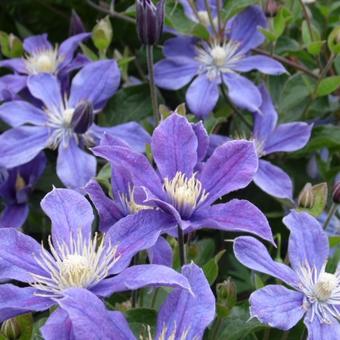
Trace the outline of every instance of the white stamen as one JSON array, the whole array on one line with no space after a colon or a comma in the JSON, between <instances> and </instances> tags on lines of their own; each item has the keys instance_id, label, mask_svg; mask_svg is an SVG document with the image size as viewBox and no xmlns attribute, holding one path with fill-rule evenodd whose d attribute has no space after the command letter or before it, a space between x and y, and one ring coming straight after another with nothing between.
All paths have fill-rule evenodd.
<instances>
[{"instance_id":1,"label":"white stamen","mask_svg":"<svg viewBox=\"0 0 340 340\"><path fill-rule=\"evenodd\" d=\"M164 188L168 195L170 199L172 204L182 213L182 217L189 217L194 210L203 202L205 201L208 195L203 188L201 182L195 178L195 173L189 178L181 172L177 172L174 178L170 180L167 178L164 179Z\"/></svg>"},{"instance_id":2,"label":"white stamen","mask_svg":"<svg viewBox=\"0 0 340 340\"><path fill-rule=\"evenodd\" d=\"M316 268L311 268L308 264L304 264L297 273L300 280L300 290L305 294L306 298L304 302L304 308L307 310L311 310L311 322L316 316L321 323L331 323L332 317L340 321L340 310L337 308L340 304L340 271L337 270L335 274L325 272L325 267L322 268L319 273Z\"/></svg>"},{"instance_id":3,"label":"white stamen","mask_svg":"<svg viewBox=\"0 0 340 340\"><path fill-rule=\"evenodd\" d=\"M214 64L220 67L224 66L226 57L227 57L227 53L225 49L221 46L216 45L211 51L211 55L213 59Z\"/></svg>"},{"instance_id":4,"label":"white stamen","mask_svg":"<svg viewBox=\"0 0 340 340\"><path fill-rule=\"evenodd\" d=\"M133 188L129 186L129 192L128 194L124 193L121 193L120 196L121 201L123 204L128 214L129 213L136 213L142 210L148 209L152 209L152 207L136 203L135 199L134 198L134 188Z\"/></svg>"},{"instance_id":5,"label":"white stamen","mask_svg":"<svg viewBox=\"0 0 340 340\"><path fill-rule=\"evenodd\" d=\"M170 335L167 336L168 328L165 324L164 324L160 335L158 339L161 340L187 340L190 328L189 326L181 335L177 334L176 336L177 330L177 328L176 323ZM196 340L199 338L197 337L193 337L192 340Z\"/></svg>"},{"instance_id":6,"label":"white stamen","mask_svg":"<svg viewBox=\"0 0 340 340\"><path fill-rule=\"evenodd\" d=\"M48 241L51 253L47 252L42 245L40 256L35 257L36 262L44 271L48 273L48 276L42 276L37 274L31 273L33 281L30 285L38 290L36 296L55 297L60 297L63 290L73 287L82 288L88 288L94 285L108 276L109 271L119 258L116 254L117 246L112 247L109 242L105 244L105 236L103 235L102 239L98 240L97 232L92 240L84 239L80 232L75 238L70 237L70 242L61 244L53 245L50 236Z\"/></svg>"},{"instance_id":7,"label":"white stamen","mask_svg":"<svg viewBox=\"0 0 340 340\"><path fill-rule=\"evenodd\" d=\"M25 57L25 63L27 71L30 75L35 75L41 73L47 73L54 74L57 70L58 66L61 61L58 55L58 49L56 48L54 49L50 49L38 51L31 54Z\"/></svg>"}]
</instances>

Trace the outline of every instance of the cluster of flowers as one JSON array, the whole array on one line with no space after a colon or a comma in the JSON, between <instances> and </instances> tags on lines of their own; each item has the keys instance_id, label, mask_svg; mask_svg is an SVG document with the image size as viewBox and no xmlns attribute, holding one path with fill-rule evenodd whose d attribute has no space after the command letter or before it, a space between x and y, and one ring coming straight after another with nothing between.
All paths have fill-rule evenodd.
<instances>
[{"instance_id":1,"label":"cluster of flowers","mask_svg":"<svg viewBox=\"0 0 340 340\"><path fill-rule=\"evenodd\" d=\"M15 74L4 76L0 81L0 118L12 128L0 135L1 196L7 205L0 217L0 323L24 313L45 311L53 307L53 311L40 330L44 339L136 339L123 314L108 309L103 301L115 293L147 287L165 286L174 288L162 305L158 314L156 339L199 339L215 317L215 298L203 271L195 263L183 265L181 274L172 269L172 249L167 240L167 234L182 240L184 236L203 228L249 233L274 244L271 229L264 214L248 200L233 199L225 203L216 203L221 197L247 186L253 181L265 192L275 197L293 200L292 182L285 172L261 157L277 152L288 152L300 149L308 142L312 126L302 122L277 124L278 116L265 85L256 86L238 73L255 69L266 74L279 74L286 71L281 64L267 57L251 54L251 50L261 44L264 39L257 27L266 27L266 20L260 8L251 6L227 22L221 33L217 23L211 27L204 4L194 13L188 1L181 0L187 15L206 24L211 35L209 42L190 37L177 36L166 41L163 49L165 58L155 65L155 80L158 87L175 90L181 88L196 77L187 90L186 99L188 107L199 118L206 118L216 105L221 87L227 86L229 100L238 107L249 110L254 116L253 132L248 139L237 140L207 133L202 120L193 123L175 111L161 121L150 136L136 121L108 128L99 126L93 121L120 86L120 71L115 60L91 61L76 52L79 45L89 37L88 32L72 36L55 49L44 34L27 38L24 42L25 57L1 61L0 66L12 69ZM283 219L290 232L289 259L293 269L284 264L272 261L264 245L254 237L242 236L235 239L234 250L236 258L247 267L273 276L293 287L294 291L279 285L269 285L253 293L250 298L250 314L264 323L285 330L291 328L304 316L310 339L340 339L340 271L333 274L324 271L329 251L327 236L317 221L306 213L293 211ZM67 189L54 189L41 200L41 207L52 223L47 249L19 230L28 216L29 193L44 171L47 161L43 149L58 149L56 173ZM97 156L110 162L112 174L112 198L108 197L95 179ZM149 263L129 266L133 257L141 251L146 251ZM86 194L96 208L99 218L99 231L93 234L94 213ZM138 4L152 13L159 12L163 3L157 8L145 0ZM144 31L139 35L149 37L149 28L140 16ZM151 145L152 161L143 154L147 144ZM212 6L210 16L216 18L216 7ZM11 280L23 282L16 286Z\"/></svg>"}]
</instances>

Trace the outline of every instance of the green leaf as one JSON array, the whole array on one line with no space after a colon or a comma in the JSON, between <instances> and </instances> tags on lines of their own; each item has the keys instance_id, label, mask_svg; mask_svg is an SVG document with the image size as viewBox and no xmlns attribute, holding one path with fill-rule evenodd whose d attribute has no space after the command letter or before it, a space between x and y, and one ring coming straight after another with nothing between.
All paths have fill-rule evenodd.
<instances>
[{"instance_id":1,"label":"green leaf","mask_svg":"<svg viewBox=\"0 0 340 340\"><path fill-rule=\"evenodd\" d=\"M218 275L219 268L218 267L218 263L224 254L225 252L225 250L221 250L216 256L210 260L203 266L203 270L208 281L211 286L215 281Z\"/></svg>"},{"instance_id":2,"label":"green leaf","mask_svg":"<svg viewBox=\"0 0 340 340\"><path fill-rule=\"evenodd\" d=\"M340 236L332 236L330 237L329 238L329 245L332 249L332 247L337 247L335 246L340 245Z\"/></svg>"},{"instance_id":3,"label":"green leaf","mask_svg":"<svg viewBox=\"0 0 340 340\"><path fill-rule=\"evenodd\" d=\"M307 45L307 50L310 54L315 55L315 56L320 54L321 50L322 47L325 41L314 41Z\"/></svg>"},{"instance_id":4,"label":"green leaf","mask_svg":"<svg viewBox=\"0 0 340 340\"><path fill-rule=\"evenodd\" d=\"M20 328L21 332L19 339L20 340L30 340L32 336L33 328L33 321L32 314L31 313L27 314L21 315L16 318Z\"/></svg>"},{"instance_id":5,"label":"green leaf","mask_svg":"<svg viewBox=\"0 0 340 340\"><path fill-rule=\"evenodd\" d=\"M318 87L317 95L318 97L328 95L336 90L340 87L340 76L330 76L332 77L323 78Z\"/></svg>"},{"instance_id":6,"label":"green leaf","mask_svg":"<svg viewBox=\"0 0 340 340\"><path fill-rule=\"evenodd\" d=\"M154 309L146 308L138 308L136 309L132 309L127 311L126 313L126 317L128 322L132 322L141 323L147 325L154 326L156 323L157 317L157 313Z\"/></svg>"},{"instance_id":7,"label":"green leaf","mask_svg":"<svg viewBox=\"0 0 340 340\"><path fill-rule=\"evenodd\" d=\"M222 10L222 19L225 20L226 20L232 17L250 5L252 5L256 3L256 1L252 0L240 0L236 1L226 1L224 2L225 4Z\"/></svg>"},{"instance_id":8,"label":"green leaf","mask_svg":"<svg viewBox=\"0 0 340 340\"><path fill-rule=\"evenodd\" d=\"M340 38L339 40L340 32L340 26L338 26L334 28L328 37L327 41L328 47L332 53L336 54L340 53Z\"/></svg>"},{"instance_id":9,"label":"green leaf","mask_svg":"<svg viewBox=\"0 0 340 340\"><path fill-rule=\"evenodd\" d=\"M273 23L273 28L274 34L277 40L281 35L282 35L288 22L291 20L292 16L290 12L287 8L283 7L282 7L274 18Z\"/></svg>"}]
</instances>

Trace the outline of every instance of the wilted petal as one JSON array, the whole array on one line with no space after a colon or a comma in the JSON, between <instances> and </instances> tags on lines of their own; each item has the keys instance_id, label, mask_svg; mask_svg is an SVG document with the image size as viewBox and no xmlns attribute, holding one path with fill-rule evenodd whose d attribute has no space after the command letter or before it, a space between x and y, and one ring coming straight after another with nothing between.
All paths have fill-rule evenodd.
<instances>
[{"instance_id":1,"label":"wilted petal","mask_svg":"<svg viewBox=\"0 0 340 340\"><path fill-rule=\"evenodd\" d=\"M257 169L258 164L258 160L253 143L248 141L229 141L216 148L212 155L203 166L201 171L197 177L201 182L204 188L209 195L204 203L204 206L214 202L215 200L232 191L246 187L251 181Z\"/></svg>"},{"instance_id":2,"label":"wilted petal","mask_svg":"<svg viewBox=\"0 0 340 340\"><path fill-rule=\"evenodd\" d=\"M287 72L283 65L277 61L269 57L265 56L257 55L249 56L242 59L234 65L233 64L233 69L240 72L247 72L253 70L257 70L264 74L277 75Z\"/></svg>"},{"instance_id":3,"label":"wilted petal","mask_svg":"<svg viewBox=\"0 0 340 340\"><path fill-rule=\"evenodd\" d=\"M93 105L94 109L101 109L109 98L115 93L119 86L120 82L120 71L116 62L115 60L103 60L90 63L84 66L80 72L73 78L70 92L69 105L71 107L75 107L80 102L84 100L90 101Z\"/></svg>"},{"instance_id":4,"label":"wilted petal","mask_svg":"<svg viewBox=\"0 0 340 340\"><path fill-rule=\"evenodd\" d=\"M185 57L189 59L193 59L195 58L197 54L196 50L195 43L198 39L191 37L180 36L180 37L171 38L165 41L164 45L163 50L164 55L168 58L172 58Z\"/></svg>"},{"instance_id":5,"label":"wilted petal","mask_svg":"<svg viewBox=\"0 0 340 340\"><path fill-rule=\"evenodd\" d=\"M52 225L52 232L51 232L54 244L62 244L64 243L69 244L71 235L75 240L80 232L85 239L90 238L91 234L91 228L94 217L91 205L81 194L73 190L67 189L54 189L45 196L41 202L41 206L45 214L51 219Z\"/></svg>"},{"instance_id":6,"label":"wilted petal","mask_svg":"<svg viewBox=\"0 0 340 340\"><path fill-rule=\"evenodd\" d=\"M290 214L284 217L283 222L290 231L289 243L288 248L288 253L291 265L293 269L298 270L307 263L312 268L320 270L327 260L329 253L329 244L327 234L326 234L317 220L306 212L299 212L292 210Z\"/></svg>"},{"instance_id":7,"label":"wilted petal","mask_svg":"<svg viewBox=\"0 0 340 340\"><path fill-rule=\"evenodd\" d=\"M3 210L0 215L0 228L20 228L25 222L27 218L29 210L29 208L27 204L23 203L24 204L14 204L6 206Z\"/></svg>"},{"instance_id":8,"label":"wilted petal","mask_svg":"<svg viewBox=\"0 0 340 340\"><path fill-rule=\"evenodd\" d=\"M255 238L246 236L242 236L235 239L234 244L234 253L236 258L245 266L253 270L261 272L275 277L283 281L292 286L298 286L298 280L297 276L293 270L286 265L272 260L267 250L263 244Z\"/></svg>"},{"instance_id":9,"label":"wilted petal","mask_svg":"<svg viewBox=\"0 0 340 340\"><path fill-rule=\"evenodd\" d=\"M66 311L58 307L49 317L44 325L40 329L42 335L45 340L71 340L73 337L72 327L72 323Z\"/></svg>"},{"instance_id":10,"label":"wilted petal","mask_svg":"<svg viewBox=\"0 0 340 340\"><path fill-rule=\"evenodd\" d=\"M192 173L197 162L197 153L198 141L191 125L186 118L175 113L173 113L166 119L159 124L153 132L151 144L152 152L159 171L162 177L170 180L175 176L177 172L180 172L191 178Z\"/></svg>"},{"instance_id":11,"label":"wilted petal","mask_svg":"<svg viewBox=\"0 0 340 340\"><path fill-rule=\"evenodd\" d=\"M46 50L49 50L53 48L49 41L48 40L46 32L45 34L38 35L27 37L29 38L24 39L23 46L25 51L31 54L32 54Z\"/></svg>"},{"instance_id":12,"label":"wilted petal","mask_svg":"<svg viewBox=\"0 0 340 340\"><path fill-rule=\"evenodd\" d=\"M155 79L156 85L162 88L172 90L177 90L189 83L197 72L199 65L195 60L184 57L177 58L165 59L155 64Z\"/></svg>"},{"instance_id":13,"label":"wilted petal","mask_svg":"<svg viewBox=\"0 0 340 340\"><path fill-rule=\"evenodd\" d=\"M147 250L150 263L172 267L173 257L172 249L167 240L162 237L159 237L155 245Z\"/></svg>"},{"instance_id":14,"label":"wilted petal","mask_svg":"<svg viewBox=\"0 0 340 340\"><path fill-rule=\"evenodd\" d=\"M205 74L202 74L195 79L189 87L186 93L186 101L191 112L192 112L197 116L202 118L206 118L207 116L215 107L219 97L219 93L218 82L214 80L209 80Z\"/></svg>"},{"instance_id":15,"label":"wilted petal","mask_svg":"<svg viewBox=\"0 0 340 340\"><path fill-rule=\"evenodd\" d=\"M200 209L198 211L193 217L194 220L199 229L203 227L234 232L246 232L254 234L273 243L273 238L271 230L265 215L253 204L245 200L240 200L234 199L226 203L212 205L211 207Z\"/></svg>"},{"instance_id":16,"label":"wilted petal","mask_svg":"<svg viewBox=\"0 0 340 340\"><path fill-rule=\"evenodd\" d=\"M205 330L215 317L215 299L203 271L196 264L184 265L182 271L183 275L187 278L190 284L193 294L186 290L178 288L171 292L166 300L161 307L158 317L157 324L157 333L156 338L159 339L165 327L165 338L168 339L170 338L179 339L185 334L187 339L202 339Z\"/></svg>"},{"instance_id":17,"label":"wilted petal","mask_svg":"<svg viewBox=\"0 0 340 340\"><path fill-rule=\"evenodd\" d=\"M25 313L43 311L49 309L55 303L51 299L39 297L33 294L37 291L31 287L21 288L11 284L0 284L0 323L8 319Z\"/></svg>"},{"instance_id":18,"label":"wilted petal","mask_svg":"<svg viewBox=\"0 0 340 340\"><path fill-rule=\"evenodd\" d=\"M9 168L15 167L19 165L24 164L32 160L42 150L48 145L49 131L46 127L27 126L23 126L8 130L0 135L0 165Z\"/></svg>"},{"instance_id":19,"label":"wilted petal","mask_svg":"<svg viewBox=\"0 0 340 340\"><path fill-rule=\"evenodd\" d=\"M304 320L304 322L307 328L308 332L308 340L338 340L340 337L340 325L338 320L333 319L331 323L330 324L326 323L320 323L319 319L316 317L314 317L313 321L310 321L311 318L308 314L307 316Z\"/></svg>"},{"instance_id":20,"label":"wilted petal","mask_svg":"<svg viewBox=\"0 0 340 340\"><path fill-rule=\"evenodd\" d=\"M254 183L267 193L272 196L284 199L292 199L293 191L293 185L291 180L289 176L280 168L274 165L267 161L259 160L259 167L254 177Z\"/></svg>"},{"instance_id":21,"label":"wilted petal","mask_svg":"<svg viewBox=\"0 0 340 340\"><path fill-rule=\"evenodd\" d=\"M228 74L223 74L223 80L228 88L228 96L231 101L237 106L243 109L246 109L252 112L258 111L259 108L262 102L261 95L259 91L255 85L251 81L246 78L235 73Z\"/></svg>"},{"instance_id":22,"label":"wilted petal","mask_svg":"<svg viewBox=\"0 0 340 340\"><path fill-rule=\"evenodd\" d=\"M12 101L2 104L0 107L0 118L5 122L11 126L16 127L22 125L26 123L34 125L42 125L46 124L47 119L46 113L29 103L24 101Z\"/></svg>"},{"instance_id":23,"label":"wilted petal","mask_svg":"<svg viewBox=\"0 0 340 340\"><path fill-rule=\"evenodd\" d=\"M64 184L65 186L76 189L84 187L91 178L95 176L96 172L96 161L95 157L81 149L77 144L73 137L66 146L62 143L59 145L57 163L57 174L60 179Z\"/></svg>"},{"instance_id":24,"label":"wilted petal","mask_svg":"<svg viewBox=\"0 0 340 340\"><path fill-rule=\"evenodd\" d=\"M189 292L191 291L190 284L185 276L175 271L174 269L161 265L147 264L149 265L138 265L129 267L116 276L104 280L95 287L93 291L96 294L102 296L108 296L114 293L137 289L145 287L158 287L162 286L173 287L180 287L187 290Z\"/></svg>"},{"instance_id":25,"label":"wilted petal","mask_svg":"<svg viewBox=\"0 0 340 340\"><path fill-rule=\"evenodd\" d=\"M271 134L268 138L264 147L264 153L269 154L275 152L289 152L298 150L305 146L309 140L311 135L312 125L302 122L298 122L294 123L288 123L279 125Z\"/></svg>"},{"instance_id":26,"label":"wilted petal","mask_svg":"<svg viewBox=\"0 0 340 340\"><path fill-rule=\"evenodd\" d=\"M121 318L117 318L116 315L112 317L102 301L88 290L81 288L71 288L64 292L64 297L58 301L59 306L66 311L72 324L72 328L74 339L93 339L122 340L135 339L128 327L127 322L117 324L115 321L122 321Z\"/></svg>"},{"instance_id":27,"label":"wilted petal","mask_svg":"<svg viewBox=\"0 0 340 340\"><path fill-rule=\"evenodd\" d=\"M250 313L251 317L256 317L260 322L270 326L284 330L288 330L298 323L305 313L305 310L303 304L304 295L302 293L290 290L280 285L269 285L252 293L249 300L250 302Z\"/></svg>"}]
</instances>

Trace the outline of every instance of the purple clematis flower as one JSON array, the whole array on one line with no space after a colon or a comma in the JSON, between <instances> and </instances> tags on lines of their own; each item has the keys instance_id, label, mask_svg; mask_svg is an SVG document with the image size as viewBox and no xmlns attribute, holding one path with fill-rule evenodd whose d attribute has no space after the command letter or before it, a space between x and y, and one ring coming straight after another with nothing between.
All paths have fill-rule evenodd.
<instances>
[{"instance_id":1,"label":"purple clematis flower","mask_svg":"<svg viewBox=\"0 0 340 340\"><path fill-rule=\"evenodd\" d=\"M126 198L126 202L133 208L136 204L139 209L155 208L165 212L174 223L187 233L204 227L230 231L243 231L252 233L272 242L272 234L265 216L253 205L248 201L235 199L225 203L212 205L215 201L224 195L247 186L250 182L257 169L258 163L254 143L247 141L232 141L219 146L205 163L202 163L208 147L208 136L202 122L193 125L183 116L173 113L156 128L151 139L151 146L153 157L157 166L156 172L145 156L123 145L100 145L92 149L94 154L108 160L111 164L113 175L120 173L125 179L123 185L129 189L129 194ZM104 209L95 203L99 211ZM107 200L100 205L107 204Z\"/></svg>"},{"instance_id":2,"label":"purple clematis flower","mask_svg":"<svg viewBox=\"0 0 340 340\"><path fill-rule=\"evenodd\" d=\"M12 284L0 284L0 322L24 313L43 311L55 305L60 306L47 321L42 329L42 333L45 339L79 339L81 334L94 331L80 321L91 315L97 323L96 332L106 332L114 328L118 329L126 324L121 314L116 312L107 319L101 319L104 304L99 298L108 297L114 293L148 287L166 286L183 288L191 292L189 280L183 275L168 267L157 265L137 265L126 269L135 253L151 246L160 235L160 225L165 229L170 227L163 213L129 216L121 220L105 234L92 236L91 229L94 217L91 205L80 193L67 189L55 189L41 201L42 208L52 221L52 231L49 240L49 252L33 239L14 229L4 228L0 230L0 255L1 265L8 264L6 270L0 272L0 279L15 279L27 284L27 287L18 287ZM104 339L116 336L116 331L108 337L98 337ZM114 339L126 339L122 336ZM81 313L83 319L77 317ZM106 329L108 323L113 324Z\"/></svg>"},{"instance_id":3,"label":"purple clematis flower","mask_svg":"<svg viewBox=\"0 0 340 340\"><path fill-rule=\"evenodd\" d=\"M277 125L278 116L269 93L264 85L260 85L259 90L262 96L262 104L259 109L259 112L254 112L254 122L253 137L255 142L257 153L259 158L277 152L290 152L298 150L302 148L306 145L310 138L312 126L304 122L294 122L281 124ZM259 167L254 177L254 183L267 193L275 197L288 199L292 200L293 194L293 185L289 176L283 170L267 161L259 159Z\"/></svg>"},{"instance_id":4,"label":"purple clematis flower","mask_svg":"<svg viewBox=\"0 0 340 340\"><path fill-rule=\"evenodd\" d=\"M252 317L258 318L261 322L283 330L287 330L295 326L300 319L304 317L304 322L308 329L308 340L328 340L340 338L340 326L339 322L340 314L340 273L339 266L335 274L325 272L326 265L329 254L329 244L327 235L316 219L304 212L293 211L282 220L290 231L288 254L292 269L285 264L273 261L264 246L257 239L250 237L240 237L235 240L234 247L235 256L242 264L254 270L271 275L283 281L295 290L290 290L281 285L269 285L251 294L250 299L250 313Z\"/></svg>"},{"instance_id":5,"label":"purple clematis flower","mask_svg":"<svg viewBox=\"0 0 340 340\"><path fill-rule=\"evenodd\" d=\"M18 228L23 225L28 215L29 209L28 202L29 196L34 186L44 171L46 166L46 158L43 153L39 153L34 159L26 164L7 170L3 168L0 175L2 178L0 185L0 198L2 198L5 204L5 207L0 216L0 228Z\"/></svg>"},{"instance_id":6,"label":"purple clematis flower","mask_svg":"<svg viewBox=\"0 0 340 340\"><path fill-rule=\"evenodd\" d=\"M140 151L144 150L145 145L149 140L149 136L139 124L133 122L111 127L100 127L93 123L94 114L102 109L106 102L116 91L120 82L120 73L115 60L104 60L87 64L73 79L68 99L64 97L56 77L46 73L37 75L28 79L28 88L32 95L43 103L41 108L24 101L11 101L0 106L0 118L13 127L0 136L0 164L8 169L30 161L44 148L58 149L57 170L58 176L65 185L72 188L82 188L96 172L96 158L82 150L84 146L95 145L105 132L119 138L123 139L130 145Z\"/></svg>"},{"instance_id":7,"label":"purple clematis flower","mask_svg":"<svg viewBox=\"0 0 340 340\"><path fill-rule=\"evenodd\" d=\"M238 72L247 72L255 69L265 74L280 74L285 72L285 68L278 62L268 57L260 55L249 55L250 50L263 43L264 37L258 30L259 26L266 27L266 19L261 9L256 6L251 6L226 23L228 30L223 41L216 40L213 36L210 42L201 41L191 37L177 37L169 39L165 42L163 51L166 58L155 65L155 81L158 86L165 89L176 90L186 85L195 77L194 81L190 85L186 93L186 101L190 110L197 116L204 118L214 109L219 97L219 85L227 85L229 99L237 106L253 112L258 110L262 102L260 93L255 85L246 78L238 74Z\"/></svg>"}]
</instances>

